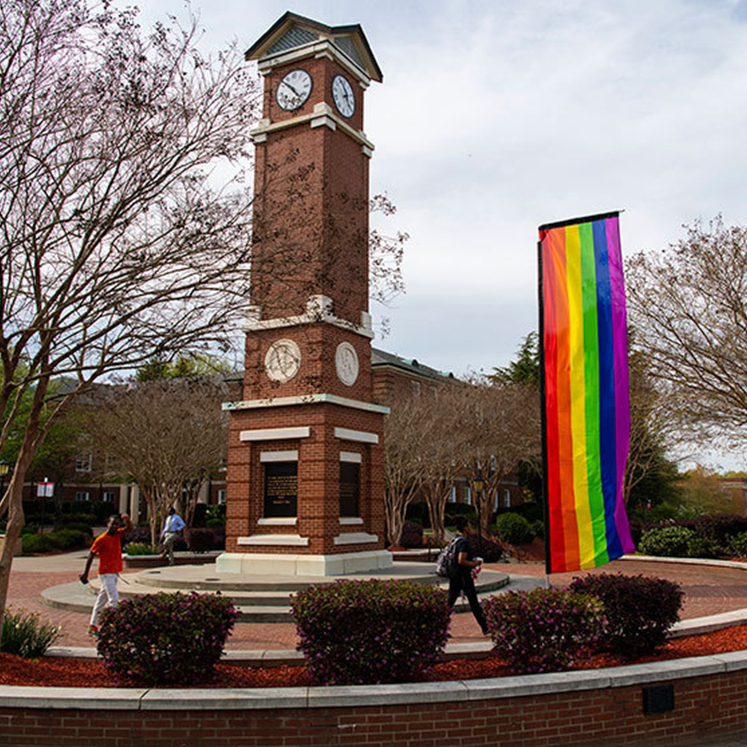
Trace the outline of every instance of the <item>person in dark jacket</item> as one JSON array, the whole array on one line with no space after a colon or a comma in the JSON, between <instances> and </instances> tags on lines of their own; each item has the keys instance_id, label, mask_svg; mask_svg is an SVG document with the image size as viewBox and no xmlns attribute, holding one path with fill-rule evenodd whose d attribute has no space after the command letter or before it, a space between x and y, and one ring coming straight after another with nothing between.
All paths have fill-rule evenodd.
<instances>
[{"instance_id":1,"label":"person in dark jacket","mask_svg":"<svg viewBox=\"0 0 747 747\"><path fill-rule=\"evenodd\" d=\"M473 530L468 520L461 516L456 519L456 528L460 537L457 543L455 551L457 560L457 571L450 579L448 595L448 604L452 609L459 596L463 592L468 600L471 610L483 633L488 635L488 629L481 605L478 599L472 575L472 569L478 567L482 564L482 558L474 558L468 539Z\"/></svg>"}]
</instances>

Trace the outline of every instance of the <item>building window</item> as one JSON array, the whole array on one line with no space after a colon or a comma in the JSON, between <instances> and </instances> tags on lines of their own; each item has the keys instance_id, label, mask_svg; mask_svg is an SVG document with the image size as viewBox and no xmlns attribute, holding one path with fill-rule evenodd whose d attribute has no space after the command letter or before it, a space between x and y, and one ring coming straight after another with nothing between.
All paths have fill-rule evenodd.
<instances>
[{"instance_id":1,"label":"building window","mask_svg":"<svg viewBox=\"0 0 747 747\"><path fill-rule=\"evenodd\" d=\"M456 486L452 485L449 495L448 501L451 503L455 503L457 499L457 490Z\"/></svg>"},{"instance_id":2,"label":"building window","mask_svg":"<svg viewBox=\"0 0 747 747\"><path fill-rule=\"evenodd\" d=\"M510 508L511 506L511 491L508 489L504 489L504 495L505 507Z\"/></svg>"},{"instance_id":3,"label":"building window","mask_svg":"<svg viewBox=\"0 0 747 747\"><path fill-rule=\"evenodd\" d=\"M227 493L226 489L222 489L218 490L218 505L222 505L226 504L226 497Z\"/></svg>"},{"instance_id":4,"label":"building window","mask_svg":"<svg viewBox=\"0 0 747 747\"><path fill-rule=\"evenodd\" d=\"M412 381L411 384L414 397L415 396L420 396L421 392L421 383L417 381Z\"/></svg>"},{"instance_id":5,"label":"building window","mask_svg":"<svg viewBox=\"0 0 747 747\"><path fill-rule=\"evenodd\" d=\"M464 489L464 503L468 505L471 505L472 501L471 496L471 490L470 486L466 485Z\"/></svg>"},{"instance_id":6,"label":"building window","mask_svg":"<svg viewBox=\"0 0 747 747\"><path fill-rule=\"evenodd\" d=\"M90 493L83 491L78 491L75 498L76 502L88 502L90 499Z\"/></svg>"},{"instance_id":7,"label":"building window","mask_svg":"<svg viewBox=\"0 0 747 747\"><path fill-rule=\"evenodd\" d=\"M92 472L92 454L84 454L76 456L76 462L75 466L76 472Z\"/></svg>"},{"instance_id":8,"label":"building window","mask_svg":"<svg viewBox=\"0 0 747 747\"><path fill-rule=\"evenodd\" d=\"M103 501L111 503L114 503L115 499L115 493L111 491L105 491L103 494Z\"/></svg>"}]
</instances>

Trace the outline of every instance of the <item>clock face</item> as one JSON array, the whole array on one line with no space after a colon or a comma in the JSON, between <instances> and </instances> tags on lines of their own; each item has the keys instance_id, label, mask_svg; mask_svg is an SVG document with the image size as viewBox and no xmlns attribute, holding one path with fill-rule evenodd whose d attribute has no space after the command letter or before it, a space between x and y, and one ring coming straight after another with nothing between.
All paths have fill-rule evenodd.
<instances>
[{"instance_id":1,"label":"clock face","mask_svg":"<svg viewBox=\"0 0 747 747\"><path fill-rule=\"evenodd\" d=\"M308 99L312 89L312 79L309 73L302 69L296 69L286 74L279 83L276 90L276 101L281 108L288 111L297 109Z\"/></svg>"},{"instance_id":2,"label":"clock face","mask_svg":"<svg viewBox=\"0 0 747 747\"><path fill-rule=\"evenodd\" d=\"M359 368L359 362L357 354L354 347L349 342L343 342L338 345L335 356L336 369L338 376L342 383L348 386L352 386L358 378Z\"/></svg>"},{"instance_id":3,"label":"clock face","mask_svg":"<svg viewBox=\"0 0 747 747\"><path fill-rule=\"evenodd\" d=\"M342 116L348 118L352 116L355 110L355 98L353 88L349 81L343 75L337 75L333 78L332 85L332 89L333 99L336 107Z\"/></svg>"},{"instance_id":4,"label":"clock face","mask_svg":"<svg viewBox=\"0 0 747 747\"><path fill-rule=\"evenodd\" d=\"M300 367L301 359L301 353L299 347L295 341L287 339L277 341L270 346L265 357L265 369L269 378L275 381L283 383L287 382L297 374Z\"/></svg>"}]
</instances>

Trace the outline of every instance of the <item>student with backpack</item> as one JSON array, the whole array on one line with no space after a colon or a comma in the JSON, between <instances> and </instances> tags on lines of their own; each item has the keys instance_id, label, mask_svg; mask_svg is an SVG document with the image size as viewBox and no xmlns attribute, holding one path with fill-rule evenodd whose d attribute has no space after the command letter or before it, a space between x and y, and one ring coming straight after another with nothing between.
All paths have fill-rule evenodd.
<instances>
[{"instance_id":1,"label":"student with backpack","mask_svg":"<svg viewBox=\"0 0 747 747\"><path fill-rule=\"evenodd\" d=\"M488 627L477 594L472 576L472 569L482 565L482 559L474 557L468 539L473 530L468 520L462 516L458 516L455 522L458 535L453 548L449 548L454 559L450 564L448 603L452 609L460 594L464 593L469 603L470 608L484 635L488 635Z\"/></svg>"}]
</instances>

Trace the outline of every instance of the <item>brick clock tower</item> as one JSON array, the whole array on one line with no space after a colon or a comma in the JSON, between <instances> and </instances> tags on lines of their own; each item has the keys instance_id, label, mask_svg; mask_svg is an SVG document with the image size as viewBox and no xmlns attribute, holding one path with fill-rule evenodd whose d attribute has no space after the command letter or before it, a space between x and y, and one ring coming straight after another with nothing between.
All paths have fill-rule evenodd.
<instances>
[{"instance_id":1,"label":"brick clock tower","mask_svg":"<svg viewBox=\"0 0 747 747\"><path fill-rule=\"evenodd\" d=\"M224 404L229 416L226 552L217 561L218 572L269 575L327 576L391 567L391 554L384 549L383 419L388 409L372 402L371 343L373 335L368 307L368 169L373 147L363 132L363 98L369 83L383 78L360 25L332 27L287 12L246 53L247 59L256 59L264 79L263 119L252 133L256 151L253 261L251 275L251 303L244 328L246 343L243 401Z\"/></svg>"}]
</instances>

